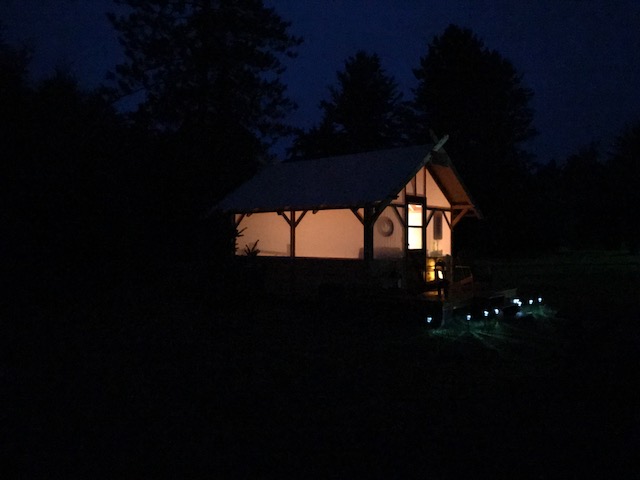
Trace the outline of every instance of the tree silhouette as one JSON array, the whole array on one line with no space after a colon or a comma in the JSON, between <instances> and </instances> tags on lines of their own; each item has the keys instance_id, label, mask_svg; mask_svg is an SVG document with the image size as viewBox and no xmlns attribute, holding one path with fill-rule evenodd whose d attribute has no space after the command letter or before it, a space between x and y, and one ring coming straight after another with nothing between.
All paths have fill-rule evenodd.
<instances>
[{"instance_id":1,"label":"tree silhouette","mask_svg":"<svg viewBox=\"0 0 640 480\"><path fill-rule=\"evenodd\" d=\"M430 129L440 136L448 134L450 139L446 147L488 220L480 229L487 229L493 237L487 244L522 242L526 239L507 240L509 236L523 230L512 222L525 207L522 195L527 187L530 158L522 148L522 143L536 135L532 125L533 113L529 105L533 92L522 84L522 77L510 62L495 51L490 49L470 30L450 24L441 35L434 37L414 74L418 81L413 103L416 124L411 135L416 143L428 141Z\"/></svg>"},{"instance_id":2,"label":"tree silhouette","mask_svg":"<svg viewBox=\"0 0 640 480\"><path fill-rule=\"evenodd\" d=\"M31 91L28 82L28 66L30 62L31 54L26 48L17 48L5 43L2 34L2 26L0 23L0 143L3 149L3 166L8 177L18 174L14 169L19 168L18 156L20 146L25 143L26 130L28 126L27 112L28 97Z\"/></svg>"},{"instance_id":3,"label":"tree silhouette","mask_svg":"<svg viewBox=\"0 0 640 480\"><path fill-rule=\"evenodd\" d=\"M110 20L119 33L127 61L117 66L112 78L116 80L120 96L140 92L144 97L133 117L137 123L157 132L167 134L164 152L165 173L174 179L174 196L185 214L198 215L210 208L216 199L255 170L259 157L266 155L267 149L278 137L288 132L283 118L295 106L285 95L285 86L279 78L284 69L281 58L294 55L294 49L302 40L288 33L289 24L259 0L205 0L194 2L178 0L116 0L116 4L129 6L132 10L127 16L109 15Z\"/></svg>"},{"instance_id":4,"label":"tree silhouette","mask_svg":"<svg viewBox=\"0 0 640 480\"><path fill-rule=\"evenodd\" d=\"M573 248L595 248L604 246L610 241L612 230L609 219L610 201L606 170L606 166L603 162L597 145L592 143L569 156L562 168L560 185L561 191L561 202L552 214L559 217L561 221L555 230L566 246Z\"/></svg>"},{"instance_id":5,"label":"tree silhouette","mask_svg":"<svg viewBox=\"0 0 640 480\"><path fill-rule=\"evenodd\" d=\"M39 297L37 301L47 301L44 297L61 305L69 301L69 294L89 291L91 286L114 275L131 261L130 250L136 235L131 227L139 224L132 201L133 184L128 171L129 149L127 130L118 115L98 91L90 92L82 90L72 76L60 71L33 85L26 76L29 59L4 46L0 58L13 58L13 72L3 69L0 105L0 138L3 144L3 169L10 180L2 190L3 210L3 223L11 235L3 237L3 270L11 276L17 300L27 294ZM5 80L9 76L12 80L10 90Z\"/></svg>"},{"instance_id":6,"label":"tree silhouette","mask_svg":"<svg viewBox=\"0 0 640 480\"><path fill-rule=\"evenodd\" d=\"M299 134L290 153L293 158L309 158L374 150L393 147L406 143L403 128L404 110L395 80L383 70L379 55L358 51L355 55L346 59L344 70L337 72L337 85L329 87L330 98L319 103L324 115L318 125L305 132Z\"/></svg>"},{"instance_id":7,"label":"tree silhouette","mask_svg":"<svg viewBox=\"0 0 640 480\"><path fill-rule=\"evenodd\" d=\"M130 6L133 10L128 16L109 15L110 20L120 34L120 42L124 47L127 60L115 69L120 94L126 95L143 90L146 99L139 106L139 118L155 129L174 131L191 128L192 126L230 124L266 138L282 131L281 121L294 104L284 96L285 87L278 77L284 70L280 57L294 55L293 49L302 40L288 34L289 23L285 22L271 9L264 7L261 0L241 0L185 2L180 0L116 0L117 4Z\"/></svg>"},{"instance_id":8,"label":"tree silhouette","mask_svg":"<svg viewBox=\"0 0 640 480\"><path fill-rule=\"evenodd\" d=\"M615 141L612 155L609 162L611 193L615 201L615 221L627 247L633 253L637 253L640 249L640 224L632 218L640 203L640 195L638 187L640 183L640 121L625 128Z\"/></svg>"},{"instance_id":9,"label":"tree silhouette","mask_svg":"<svg viewBox=\"0 0 640 480\"><path fill-rule=\"evenodd\" d=\"M521 171L525 166L525 158L520 150L520 144L536 134L532 126L533 114L528 104L533 95L532 91L522 85L522 79L511 63L497 52L486 48L481 40L470 30L451 25L439 37L435 37L429 45L427 54L420 59L420 68L413 70L419 83L415 91L414 107L418 115L418 139L428 139L428 130L433 129L438 135L449 134L448 150L455 155L457 164L461 170L471 173L469 180L481 184L498 170Z\"/></svg>"}]
</instances>

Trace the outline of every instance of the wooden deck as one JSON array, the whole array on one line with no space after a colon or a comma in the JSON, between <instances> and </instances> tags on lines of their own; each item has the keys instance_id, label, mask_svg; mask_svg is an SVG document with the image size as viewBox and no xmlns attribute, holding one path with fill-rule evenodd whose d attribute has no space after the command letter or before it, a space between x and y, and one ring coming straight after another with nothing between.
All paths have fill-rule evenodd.
<instances>
[{"instance_id":1,"label":"wooden deck","mask_svg":"<svg viewBox=\"0 0 640 480\"><path fill-rule=\"evenodd\" d=\"M456 311L463 309L474 312L474 316L481 315L484 309L502 308L510 304L516 293L516 289L494 291L490 284L474 281L468 267L461 267L453 274L454 281L439 289L435 282L422 283L422 288L416 283L412 289L402 286L403 262L398 260L366 262L356 259L330 259L271 257L237 257L238 264L250 284L269 295L278 296L292 300L316 299L320 301L344 300L352 303L361 301L374 308L378 305L385 308L392 303L398 309L406 311L411 318L422 319L436 326L446 324Z\"/></svg>"}]
</instances>

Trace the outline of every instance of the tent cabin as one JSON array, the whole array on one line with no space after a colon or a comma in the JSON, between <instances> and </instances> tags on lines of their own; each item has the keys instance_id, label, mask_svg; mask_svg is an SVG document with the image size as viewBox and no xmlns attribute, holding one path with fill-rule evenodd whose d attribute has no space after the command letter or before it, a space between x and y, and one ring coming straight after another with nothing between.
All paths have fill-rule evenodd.
<instances>
[{"instance_id":1,"label":"tent cabin","mask_svg":"<svg viewBox=\"0 0 640 480\"><path fill-rule=\"evenodd\" d=\"M443 274L451 276L452 233L454 228L463 217L480 215L443 147L446 137L435 145L415 146L311 160L281 163L267 166L221 201L216 208L232 214L238 231L236 255L259 254L255 261L262 262L265 285L284 291L316 291L326 285L394 287L423 291L438 278L437 265L447 264L447 271Z\"/></svg>"}]
</instances>

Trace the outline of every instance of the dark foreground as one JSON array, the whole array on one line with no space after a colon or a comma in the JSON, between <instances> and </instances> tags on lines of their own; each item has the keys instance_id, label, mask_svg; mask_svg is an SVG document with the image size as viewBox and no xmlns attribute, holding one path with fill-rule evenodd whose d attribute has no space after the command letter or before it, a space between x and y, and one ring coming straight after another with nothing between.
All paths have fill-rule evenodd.
<instances>
[{"instance_id":1,"label":"dark foreground","mask_svg":"<svg viewBox=\"0 0 640 480\"><path fill-rule=\"evenodd\" d=\"M431 330L417 316L392 304L360 302L297 302L260 296L251 291L211 294L215 286L193 279L158 273L122 283L93 301L51 315L34 307L22 322L10 323L4 342L3 382L14 403L3 411L5 464L24 477L145 478L163 474L177 479L204 475L209 478L403 478L413 476L428 478L639 478L640 438L640 323L637 300L615 302L615 308L592 304L590 317L559 318L542 315L534 319Z\"/></svg>"}]
</instances>

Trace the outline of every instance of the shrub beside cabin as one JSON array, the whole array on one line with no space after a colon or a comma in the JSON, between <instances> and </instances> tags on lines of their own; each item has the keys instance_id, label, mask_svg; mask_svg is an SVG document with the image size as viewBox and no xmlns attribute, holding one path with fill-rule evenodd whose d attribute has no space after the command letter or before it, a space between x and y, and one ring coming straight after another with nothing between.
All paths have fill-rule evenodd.
<instances>
[{"instance_id":1,"label":"shrub beside cabin","mask_svg":"<svg viewBox=\"0 0 640 480\"><path fill-rule=\"evenodd\" d=\"M252 255L253 267L268 290L313 294L324 288L352 289L383 288L399 288L414 291L428 291L441 274L435 270L446 264L444 275L451 279L452 271L451 259L453 228L466 216L481 216L442 146L446 138L435 145L400 148L327 158L283 163L267 166L220 202L217 208L232 214L238 231L236 255Z\"/></svg>"}]
</instances>

